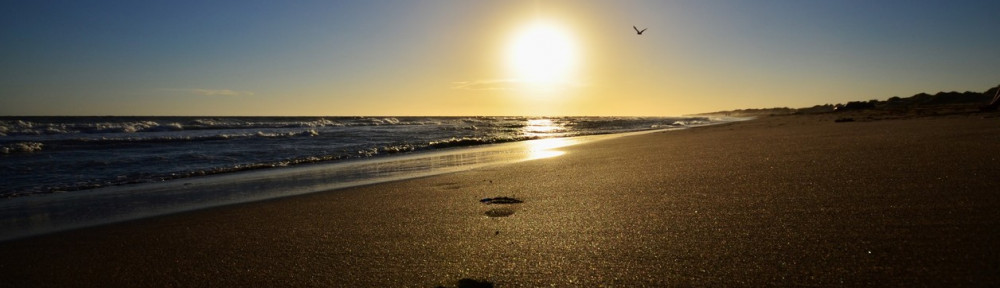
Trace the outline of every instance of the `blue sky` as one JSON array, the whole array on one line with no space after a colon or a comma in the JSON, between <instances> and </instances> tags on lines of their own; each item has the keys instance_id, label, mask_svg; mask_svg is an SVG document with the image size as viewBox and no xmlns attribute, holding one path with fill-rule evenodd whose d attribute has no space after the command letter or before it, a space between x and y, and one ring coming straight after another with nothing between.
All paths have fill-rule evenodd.
<instances>
[{"instance_id":1,"label":"blue sky","mask_svg":"<svg viewBox=\"0 0 1000 288\"><path fill-rule=\"evenodd\" d=\"M784 106L797 107L943 91L982 91L1000 83L1000 16L1000 1L520 1L377 0L373 1L218 1L8 1L0 5L0 115L673 115L731 109ZM580 52L570 84L548 89L516 88L504 59L507 47L524 26L540 19L557 24ZM650 28L642 37L634 34L631 25ZM456 83L477 83L477 90Z\"/></svg>"}]
</instances>

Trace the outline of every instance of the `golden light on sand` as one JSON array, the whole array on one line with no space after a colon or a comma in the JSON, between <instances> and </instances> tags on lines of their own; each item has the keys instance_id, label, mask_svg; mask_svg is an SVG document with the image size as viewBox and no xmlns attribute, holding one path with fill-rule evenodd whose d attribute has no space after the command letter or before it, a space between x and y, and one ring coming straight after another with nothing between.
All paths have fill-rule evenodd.
<instances>
[{"instance_id":1,"label":"golden light on sand","mask_svg":"<svg viewBox=\"0 0 1000 288\"><path fill-rule=\"evenodd\" d=\"M525 160L532 160L556 157L565 154L565 151L553 150L555 149L575 144L576 141L562 138L550 138L546 139L527 141L526 143L528 147L528 154Z\"/></svg>"},{"instance_id":2,"label":"golden light on sand","mask_svg":"<svg viewBox=\"0 0 1000 288\"><path fill-rule=\"evenodd\" d=\"M506 53L506 62L510 71L517 80L535 84L557 83L570 81L571 74L578 64L578 47L570 33L565 29L553 23L537 20L521 29L510 40Z\"/></svg>"}]
</instances>

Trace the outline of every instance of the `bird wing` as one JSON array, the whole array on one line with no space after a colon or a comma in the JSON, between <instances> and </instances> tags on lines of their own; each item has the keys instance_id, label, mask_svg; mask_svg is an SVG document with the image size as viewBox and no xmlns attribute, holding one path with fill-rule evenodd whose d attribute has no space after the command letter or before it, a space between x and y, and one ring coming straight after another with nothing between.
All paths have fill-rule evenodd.
<instances>
[{"instance_id":1,"label":"bird wing","mask_svg":"<svg viewBox=\"0 0 1000 288\"><path fill-rule=\"evenodd\" d=\"M641 33L641 31L639 31L634 25L633 28L637 33Z\"/></svg>"},{"instance_id":2,"label":"bird wing","mask_svg":"<svg viewBox=\"0 0 1000 288\"><path fill-rule=\"evenodd\" d=\"M649 28L644 28L646 29L641 29L643 30L637 32L641 33L647 30Z\"/></svg>"}]
</instances>

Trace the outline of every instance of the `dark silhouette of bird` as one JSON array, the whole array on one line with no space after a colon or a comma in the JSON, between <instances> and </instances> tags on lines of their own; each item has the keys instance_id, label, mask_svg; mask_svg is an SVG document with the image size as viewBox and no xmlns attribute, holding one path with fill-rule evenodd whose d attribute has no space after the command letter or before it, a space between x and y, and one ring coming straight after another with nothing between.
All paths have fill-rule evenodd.
<instances>
[{"instance_id":1,"label":"dark silhouette of bird","mask_svg":"<svg viewBox=\"0 0 1000 288\"><path fill-rule=\"evenodd\" d=\"M641 34L649 28L645 28L641 30L637 29L634 25L633 28L634 30L635 28L635 32L636 31L638 35L643 35Z\"/></svg>"}]
</instances>

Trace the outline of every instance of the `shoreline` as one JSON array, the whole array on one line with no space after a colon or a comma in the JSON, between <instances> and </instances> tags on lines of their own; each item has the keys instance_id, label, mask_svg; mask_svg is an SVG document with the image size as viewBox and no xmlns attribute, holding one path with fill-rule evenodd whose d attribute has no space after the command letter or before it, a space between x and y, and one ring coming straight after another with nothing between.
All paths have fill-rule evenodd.
<instances>
[{"instance_id":1,"label":"shoreline","mask_svg":"<svg viewBox=\"0 0 1000 288\"><path fill-rule=\"evenodd\" d=\"M552 149L584 143L651 133L688 129L734 122L733 118L726 121L718 121L711 124L677 128L654 129L628 132L538 139L483 145L457 147L380 157L290 166L279 169L262 169L196 177L172 179L166 181L113 186L71 192L21 196L0 201L0 242L63 231L217 207L313 193L319 193L352 187L451 173L494 165L500 165L558 156Z\"/></svg>"},{"instance_id":2,"label":"shoreline","mask_svg":"<svg viewBox=\"0 0 1000 288\"><path fill-rule=\"evenodd\" d=\"M620 138L559 148L559 157L480 168L465 171L181 213L9 241L0 242L0 282L21 286L106 285L153 286L261 286L265 285L454 287L461 278L487 282L500 286L779 286L802 285L831 286L988 286L1000 284L1000 248L988 244L1000 241L999 183L990 180L1000 169L1000 120L991 113L909 119L835 123L835 115L762 117L757 120ZM525 203L487 206L478 200L489 197L515 197ZM487 216L494 209L507 209L506 217Z\"/></svg>"}]
</instances>

